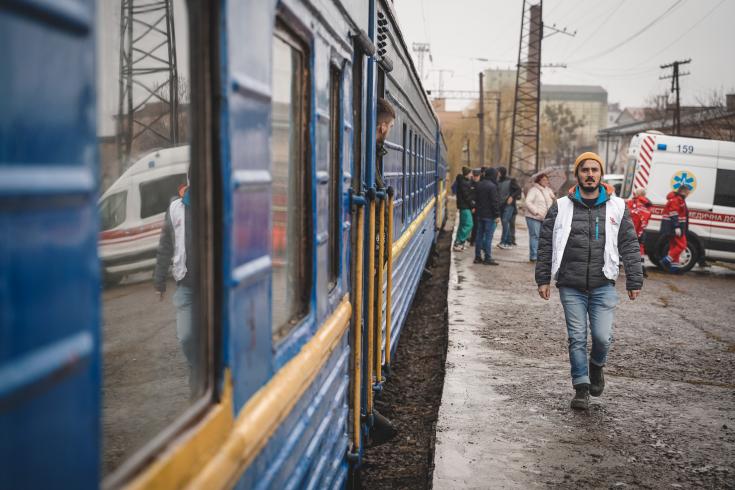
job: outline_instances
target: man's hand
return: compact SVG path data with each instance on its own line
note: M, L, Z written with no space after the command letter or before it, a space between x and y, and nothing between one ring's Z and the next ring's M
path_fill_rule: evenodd
M629 298L631 301L636 299L639 295L640 294L640 290L627 290Z
M682 232L681 228L676 228L675 230L675 234L677 237L681 237L682 236Z
M510 195L505 202L510 205L511 204L513 203L513 199Z
M163 301L165 295L165 291L157 291L157 293L159 296L159 301Z
M545 300L549 300L550 296L550 287L547 283L546 285L539 285L538 288L538 293L541 298Z

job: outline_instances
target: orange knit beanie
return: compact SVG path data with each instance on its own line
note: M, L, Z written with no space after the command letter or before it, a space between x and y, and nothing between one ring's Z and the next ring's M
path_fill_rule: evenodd
M605 170L604 163L600 156L593 152L585 152L578 156L574 164L574 174L577 175L577 170L580 164L587 160L594 160L600 164L601 172L603 175Z

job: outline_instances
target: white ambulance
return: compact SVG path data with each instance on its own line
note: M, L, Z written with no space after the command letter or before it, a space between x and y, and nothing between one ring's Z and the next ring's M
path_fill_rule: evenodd
M627 165L621 197L629 198L637 188L644 188L653 205L653 213L647 229L646 248L650 259L655 263L667 252L668 241L659 237L661 217L667 194L685 183L693 188L686 201L689 211L688 249L681 255L680 264L683 271L688 271L697 263L704 265L706 259L735 262L735 142L722 141L670 136L653 131L634 135L629 148Z
M190 147L186 145L153 151L139 159L118 178L100 198L98 204L100 213L101 227L98 239L98 247L105 285L110 286L119 283L127 274L154 269L156 261L156 253L166 211L172 199L178 196L180 188L186 184L187 175L190 159Z

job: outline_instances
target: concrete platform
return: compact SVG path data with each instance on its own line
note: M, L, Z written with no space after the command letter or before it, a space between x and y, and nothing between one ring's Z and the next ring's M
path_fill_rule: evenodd
M731 381L735 375L735 303L735 272L712 268L678 276L652 271L639 300L628 301L622 272L617 285L620 302L616 310L613 346L605 373L607 384L603 397L593 398L589 412L580 412L569 409L572 394L564 319L557 289L553 287L550 302L539 299L533 276L534 264L528 262L527 233L522 215L517 220L518 247L509 251L496 248L501 232L495 232L492 254L500 266L473 265L474 249L452 254L448 295L449 338L443 396L437 426L433 480L434 489L566 488L725 488L735 481L735 387Z

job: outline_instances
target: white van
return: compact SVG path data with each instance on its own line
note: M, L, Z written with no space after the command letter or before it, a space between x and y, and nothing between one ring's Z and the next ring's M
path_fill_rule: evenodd
M621 197L627 198L638 188L644 188L653 205L653 214L647 230L646 248L649 256L654 263L667 252L667 241L659 238L661 217L667 194L685 182L694 188L686 200L689 211L688 249L682 254L680 262L683 271L688 271L697 263L704 265L706 259L735 262L735 142L669 136L655 132L638 133L632 140L628 152L628 161Z
M119 283L126 274L153 269L156 261L156 252L167 209L172 199L178 196L180 187L186 184L186 176L190 160L190 147L187 145L154 151L142 157L131 166L104 192L98 203L101 221L101 225L98 243L98 251L101 262L105 284L112 285Z

